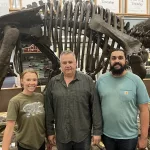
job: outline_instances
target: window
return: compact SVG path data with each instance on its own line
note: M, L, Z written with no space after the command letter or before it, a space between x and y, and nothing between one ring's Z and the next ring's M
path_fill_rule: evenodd
M10 6L10 10L18 10L22 8L22 0L9 0Z

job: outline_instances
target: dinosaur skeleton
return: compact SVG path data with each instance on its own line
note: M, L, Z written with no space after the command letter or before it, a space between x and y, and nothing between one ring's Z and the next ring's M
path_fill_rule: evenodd
M45 4L41 1L39 1L40 7L35 2L30 5L28 5L28 9L24 9L17 12L12 13L0 17L0 86L1 87L9 66L10 57L14 48L15 52L14 62L16 71L20 74L23 70L21 65L22 61L21 56L21 50L22 44L26 43L35 45L39 48L41 52L45 54L52 63L53 75L60 73L59 67L60 67L58 58L61 52L68 49L74 51L76 57L78 62L78 68L88 74L94 79L96 74L102 71L102 73L106 72L109 62L109 53L112 48L123 48L127 53L129 57L129 64L131 67L133 72L137 74L142 78L146 77L145 76L146 72L144 65L148 57L145 47L150 47L149 42L148 36L150 36L148 25L149 21L148 19L147 23L147 27L142 24L138 25L134 28L129 30L122 19L117 16L113 13L106 9L100 6L94 5L88 2L79 2L75 5L72 4L72 2L65 2L62 8L60 4L54 6L53 3L49 2ZM142 28L142 33L138 32L139 26ZM142 36L143 34L147 35L143 40ZM58 53L58 57L53 53L57 51ZM51 51L50 46L54 46L53 47Z

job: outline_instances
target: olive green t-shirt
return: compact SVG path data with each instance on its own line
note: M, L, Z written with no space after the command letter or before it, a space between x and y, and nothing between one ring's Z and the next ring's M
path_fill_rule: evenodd
M17 125L18 126L16 135L17 141L21 147L28 149L36 150L40 148L44 141L45 137L45 117L44 104L43 95L39 93L33 93L33 95L31 96L26 95L22 93L19 93L19 94L12 98L9 103L7 113L7 120L11 120L16 121Z

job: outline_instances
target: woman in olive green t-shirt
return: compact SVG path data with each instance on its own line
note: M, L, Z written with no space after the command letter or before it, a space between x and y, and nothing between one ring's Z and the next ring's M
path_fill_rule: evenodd
M18 150L24 150L28 149L35 150L45 150L45 118L44 103L43 94L34 92L37 86L38 80L38 76L36 72L32 69L31 68L24 71L21 76L21 84L23 88L23 91L17 95L12 98L9 103L7 113L7 122L2 144L2 149L5 150L9 150L9 148L14 128L16 122L17 125L16 138L17 142Z

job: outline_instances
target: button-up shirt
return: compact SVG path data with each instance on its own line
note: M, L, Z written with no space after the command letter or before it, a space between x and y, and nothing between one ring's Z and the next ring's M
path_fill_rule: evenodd
M70 82L68 86L66 84L63 73L60 74L56 76L51 79L47 88L45 96L45 101L46 121L47 135L53 135L55 134L54 129L54 122L55 124L56 136L57 140L58 140L63 143L67 143L71 141L78 142L80 142L84 140L87 136L91 134L91 130L93 126L93 135L99 135L99 137L102 133L102 121L100 103L97 92L95 88L95 86L91 77L85 74L76 71L76 74L74 80Z

